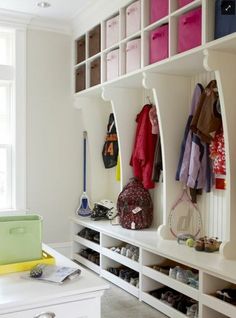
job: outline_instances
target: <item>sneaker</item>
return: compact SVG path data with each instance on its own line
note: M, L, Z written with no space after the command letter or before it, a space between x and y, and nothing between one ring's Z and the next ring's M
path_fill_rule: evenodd
M185 284L187 284L188 280L187 275L187 273L184 269L180 268L179 268L176 273L176 280L177 280Z
M176 277L177 273L180 268L181 267L177 266L173 268L170 268L169 272L169 276L174 279L176 279Z
M138 262L139 260L139 256L137 254L133 254L131 259L134 261Z
M118 247L113 251L120 254L121 251L119 247Z
M132 258L132 254L133 255L130 249L127 249L126 253L126 257L131 258Z
M121 250L120 254L124 256L126 256L127 249L125 248L127 247L122 247Z

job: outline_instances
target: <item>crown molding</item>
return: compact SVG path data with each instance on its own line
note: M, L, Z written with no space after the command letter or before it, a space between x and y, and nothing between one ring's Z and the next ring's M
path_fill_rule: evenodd
M71 35L72 33L72 29L70 21L65 21L53 19L37 17L33 17L31 20L29 26L28 24L28 29L31 30L39 30L51 32L62 33L60 34Z
M27 14L8 10L0 9L0 24L6 26L22 27L26 27L30 22L33 16L31 14Z
M70 35L72 31L71 25L70 21L68 21L53 19L39 17L31 14L27 14L9 10L6 10L0 9L0 26L7 27L24 28L36 30L41 30L45 31L54 32Z

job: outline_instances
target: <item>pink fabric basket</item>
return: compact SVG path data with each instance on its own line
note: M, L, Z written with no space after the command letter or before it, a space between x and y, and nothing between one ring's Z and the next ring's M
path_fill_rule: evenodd
M108 53L106 58L107 64L107 81L109 81L118 77L119 75L119 48Z
M168 57L169 55L168 50L169 52L168 37L168 24L167 24L157 28L150 32L150 64L164 59Z
M106 21L106 48L108 48L115 44L119 42L119 15L116 16Z
M178 4L179 8L180 8L194 1L195 0L178 0Z
M178 53L183 52L190 49L198 46L201 45L201 41L202 25L201 20L202 12L201 7L196 9L195 9L186 13L179 17L178 26Z
M140 0L134 2L126 8L126 36L129 36L139 31L141 27L141 4Z
M131 72L140 68L141 66L141 38L137 39L127 42L126 49L126 73Z
M155 21L159 20L164 17L168 15L169 5L168 7L169 1L170 0L150 0L150 24L154 23Z

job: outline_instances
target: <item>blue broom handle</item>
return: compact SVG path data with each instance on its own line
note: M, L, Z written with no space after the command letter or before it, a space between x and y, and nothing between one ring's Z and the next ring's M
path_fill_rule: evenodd
M83 170L83 191L86 192L86 140L87 132L84 132L83 134L84 138L83 143L84 141L84 155Z

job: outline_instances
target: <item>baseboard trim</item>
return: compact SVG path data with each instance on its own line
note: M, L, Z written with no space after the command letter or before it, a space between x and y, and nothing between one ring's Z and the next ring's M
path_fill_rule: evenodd
M59 243L50 243L46 244L49 245L49 246L57 251L63 255L69 258L71 258L72 254L72 242L61 242Z

